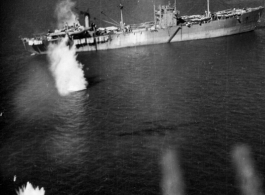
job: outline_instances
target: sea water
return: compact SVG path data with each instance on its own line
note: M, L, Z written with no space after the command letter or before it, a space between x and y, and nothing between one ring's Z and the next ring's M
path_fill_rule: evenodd
M19 42L18 35L52 25L52 16L45 18L46 14L53 13L53 2L32 1L4 4L8 13L3 13L3 19L9 24L3 23L1 48L0 117L1 126L0 137L0 187L6 189L7 194L15 194L18 189L29 181L34 186L44 187L46 194L163 194L164 161L168 151L173 151L173 162L178 164L174 168L181 179L178 185L184 194L240 194L240 185L237 178L237 171L233 158L233 151L240 145L246 145L251 151L251 161L254 165L256 176L262 184L265 174L265 132L265 28L263 23L253 32L233 36L211 39L147 46L105 51L79 53L77 59L83 66L84 76L89 84L86 90L73 93L62 97L55 86L55 81L49 68L49 61L46 55L31 55L23 50L23 44ZM103 1L77 1L77 7L94 7L91 12L101 8L108 11L114 19L119 17L115 2ZM149 1L140 0L131 2L121 1L129 13L142 13L144 6L149 5ZM199 9L203 12L205 3L201 1L193 9L191 2L182 2L177 4L184 6L182 12L192 13ZM224 1L226 4L213 3L214 10L225 9L224 5L245 6L248 1L241 1L237 4L228 4L232 1ZM135 21L150 17L145 13L144 17L133 15Z

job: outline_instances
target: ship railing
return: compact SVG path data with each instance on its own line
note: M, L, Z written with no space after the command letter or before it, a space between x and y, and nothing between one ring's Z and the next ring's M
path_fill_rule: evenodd
M234 8L234 9L225 10L223 11L219 11L214 14L219 15L223 15L234 14L234 15L238 14L242 14L248 11L248 9L238 9Z
M155 24L154 21L149 21L151 22L146 22L138 24L132 24L130 25L132 29L138 29L145 28L149 28Z
M181 16L181 18L185 20L190 19L198 19L204 17L201 15L192 15L188 16Z
M240 16L244 13L246 12L240 12L236 11L236 12L225 13L219 14L221 13L217 13L216 15L218 18L219 19L224 19L234 17Z
M206 17L203 15L193 15L191 16L182 16L181 18L186 21L197 22L199 22L209 20L212 18L210 17Z
M225 9L227 10L223 10L221 11L215 12L216 14L218 13L222 14L220 13L226 13L232 11L234 9Z

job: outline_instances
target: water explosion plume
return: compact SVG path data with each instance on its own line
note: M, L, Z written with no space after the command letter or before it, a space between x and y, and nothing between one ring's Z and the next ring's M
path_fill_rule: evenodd
M44 195L45 193L45 191L43 187L40 190L39 187L34 188L30 182L27 182L26 188L25 186L22 186L22 188L19 188L19 191L17 191L17 195Z
M76 51L75 46L70 47L67 45L68 39L67 35L65 38L61 40L58 44L50 44L48 48L48 56L50 63L50 69L55 79L56 84L56 88L57 88L60 95L67 95L71 93L71 92L78 91L86 89L87 83L87 82L84 77L84 73L82 69L83 65L76 60Z
M57 28L63 28L66 22L69 26L70 26L74 24L79 24L78 18L78 14L77 14L73 11L74 5L75 7L75 2L73 2L70 0L62 0L56 5L55 14L58 22L57 26L59 27Z

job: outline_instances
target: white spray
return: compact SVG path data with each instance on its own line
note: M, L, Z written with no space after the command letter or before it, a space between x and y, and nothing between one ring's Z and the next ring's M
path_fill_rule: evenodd
M29 183L28 181L26 186L22 186L22 188L19 188L19 191L17 191L17 195L44 195L45 193L45 191L43 187L40 189L39 189L38 185L35 189L30 182Z
M55 79L56 84L56 88L58 89L59 94L65 96L72 92L81 90L86 89L87 83L84 77L84 73L82 69L83 65L78 62L76 58L76 51L75 46L69 47L67 44L69 38L68 39L68 35L57 44L50 44L48 48L48 56L50 63L50 69ZM55 11L57 15L58 22L58 26L63 25L66 21L70 25L73 23L77 23L77 16L72 10L75 4L69 0L59 1Z
M68 37L65 37L62 41L57 44L53 44L49 45L48 52L48 57L50 61L50 69L55 79L56 84L56 88L58 89L59 94L64 96L70 94L71 92L78 91L85 89L86 89L87 83L87 82L84 77L84 73L82 69L83 65L76 60L76 53L75 46L72 46L71 48L67 45Z

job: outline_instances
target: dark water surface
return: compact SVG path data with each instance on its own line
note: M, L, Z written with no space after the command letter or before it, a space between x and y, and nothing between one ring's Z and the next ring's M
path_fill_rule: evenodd
M4 12L2 20L11 22L2 29L1 57L0 110L1 114L0 141L0 187L8 190L8 194L15 194L15 190L30 181L35 186L44 187L47 194L161 194L161 156L166 149L170 148L177 151L185 185L185 194L239 194L231 157L231 149L238 144L247 144L252 150L252 154L258 176L264 183L265 169L265 26L264 21L256 31L238 35L213 39L139 47L107 51L80 53L77 58L84 66L85 76L89 83L88 89L63 97L58 94L53 78L49 70L49 63L46 56L31 56L23 50L22 44L9 38L9 31L11 37L17 37L19 32L34 31L33 27L16 24L37 24L40 29L48 26L50 17L44 19L43 26L38 21L47 11L52 12L53 1L35 1L35 6L29 6L31 1L14 1L13 7L4 2L7 10L12 8L15 14L11 16ZM117 2L103 1L78 1L78 7L95 6L94 12L101 5L105 10L114 8ZM128 1L129 12L143 9L142 5L149 5L149 0ZM190 6L192 2L179 1L186 13L191 13L197 10ZM232 1L221 5L219 1L211 6L222 9ZM205 2L200 1L198 6L203 13ZM248 1L240 1L237 6L245 6ZM15 174L17 178L15 183L13 180ZM11 40L12 44L5 45ZM251 4L258 5L257 1ZM136 16L140 21L141 16Z

